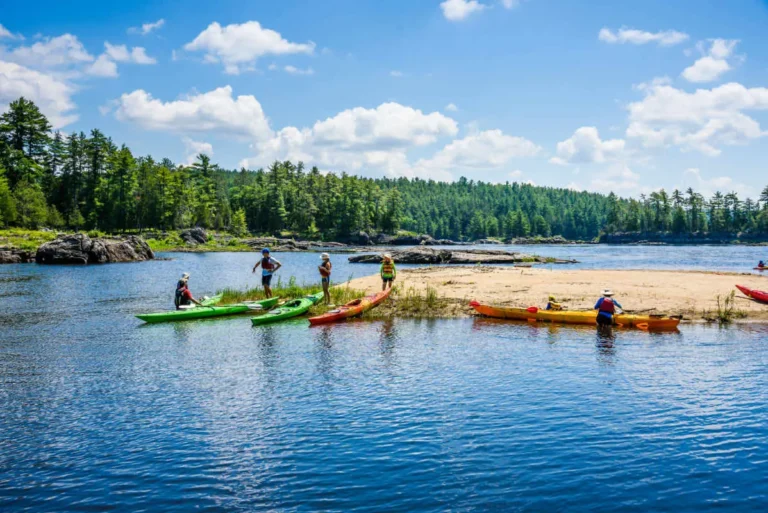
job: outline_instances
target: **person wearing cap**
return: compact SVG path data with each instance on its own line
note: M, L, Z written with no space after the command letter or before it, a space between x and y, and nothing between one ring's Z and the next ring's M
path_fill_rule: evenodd
M322 263L318 267L319 272L321 277L321 281L324 295L324 300L326 304L330 304L330 300L331 300L329 291L330 279L332 269L332 265L330 261L330 257L328 253L322 253L321 257Z
M545 310L549 310L558 311L562 310L562 305L556 301L556 300L555 296L549 294L548 303L545 309Z
M613 326L613 317L617 312L617 308L622 310L622 306L612 297L614 296L613 292L608 289L603 291L603 296L597 302L594 308L598 312L597 317L597 322L598 326Z
M183 307L188 306L193 303L199 306L203 306L200 302L195 299L188 287L189 273L184 273L181 278L177 283L174 302L177 310L183 309Z
M262 258L254 265L252 273L255 273L257 268L260 266L262 267L262 286L263 286L266 298L272 298L271 281L273 275L282 265L280 262L270 256L270 251L267 247L262 250Z
M384 254L382 263L380 269L380 273L382 280L382 291L386 289L388 284L391 289L392 283L396 277L396 267L394 263L390 254Z

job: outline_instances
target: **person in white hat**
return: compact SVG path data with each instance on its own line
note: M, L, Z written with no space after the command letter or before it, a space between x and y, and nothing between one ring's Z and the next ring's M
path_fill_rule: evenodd
M391 255L387 253L383 255L383 260L380 269L380 273L382 280L382 291L386 289L388 285L391 289L392 284L396 277L396 267Z
M317 267L320 273L322 286L324 295L324 300L326 304L330 304L331 299L329 291L330 279L332 269L332 265L330 261L330 257L328 253L322 253L321 257L322 263Z
M183 273L182 277L177 283L174 302L177 309L180 309L193 303L199 306L203 306L200 302L195 299L188 287L189 273Z
M619 302L613 299L614 293L609 289L605 289L602 294L602 297L597 302L594 308L598 312L597 317L597 322L598 326L613 326L613 316L617 313L617 309L623 309Z

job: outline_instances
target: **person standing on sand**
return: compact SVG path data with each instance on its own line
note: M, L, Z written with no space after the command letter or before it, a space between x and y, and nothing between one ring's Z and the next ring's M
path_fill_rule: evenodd
M613 317L617 312L617 308L622 310L622 306L613 297L613 292L608 289L603 291L603 296L597 302L594 308L598 312L597 317L597 325L600 327L609 327L613 325Z
M392 283L396 277L396 267L394 262L390 254L383 254L383 261L380 268L380 273L382 280L382 291L386 290L388 284L391 289Z
M332 265L330 261L330 257L328 253L322 253L321 257L322 263L318 267L321 276L321 280L324 296L324 301L326 305L330 304L331 300L329 290L331 271L332 273Z
M257 268L260 266L262 267L262 284L266 298L272 298L271 281L273 275L282 265L280 262L270 256L270 251L267 247L262 250L262 257L254 266L252 272L255 273Z

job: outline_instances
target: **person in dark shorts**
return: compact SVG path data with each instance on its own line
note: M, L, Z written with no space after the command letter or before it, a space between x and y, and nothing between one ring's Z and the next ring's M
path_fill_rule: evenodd
M331 273L332 271L332 265L330 261L330 257L328 253L322 253L321 257L322 263L318 267L319 272L321 277L321 281L324 295L324 301L326 305L330 304L331 300L329 290Z
M264 289L265 295L268 299L272 297L271 280L273 275L282 265L280 262L270 256L270 252L268 248L264 248L262 251L262 258L253 266L253 274L260 265L262 269L262 285Z
M598 312L597 317L597 326L613 326L613 317L617 312L617 308L620 309L622 308L619 302L613 299L614 293L607 289L603 291L603 296L597 302L594 308Z

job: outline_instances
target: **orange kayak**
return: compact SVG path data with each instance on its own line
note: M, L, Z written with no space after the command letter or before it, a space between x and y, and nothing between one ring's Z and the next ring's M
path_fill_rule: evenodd
M740 285L736 285L736 289L737 288L748 297L758 301L768 303L768 292L752 289Z
M478 313L487 317L537 322L590 325L596 325L597 311L566 311L540 310L534 307L528 309L499 306L484 305L472 300L470 304ZM646 315L618 314L614 317L614 324L618 327L635 328L652 331L663 331L676 329L681 321L681 317L671 317L663 315Z
M358 316L380 304L389 296L391 289L384 290L375 294L354 300L336 309L319 316L309 318L310 325L316 325L336 322L353 317Z

